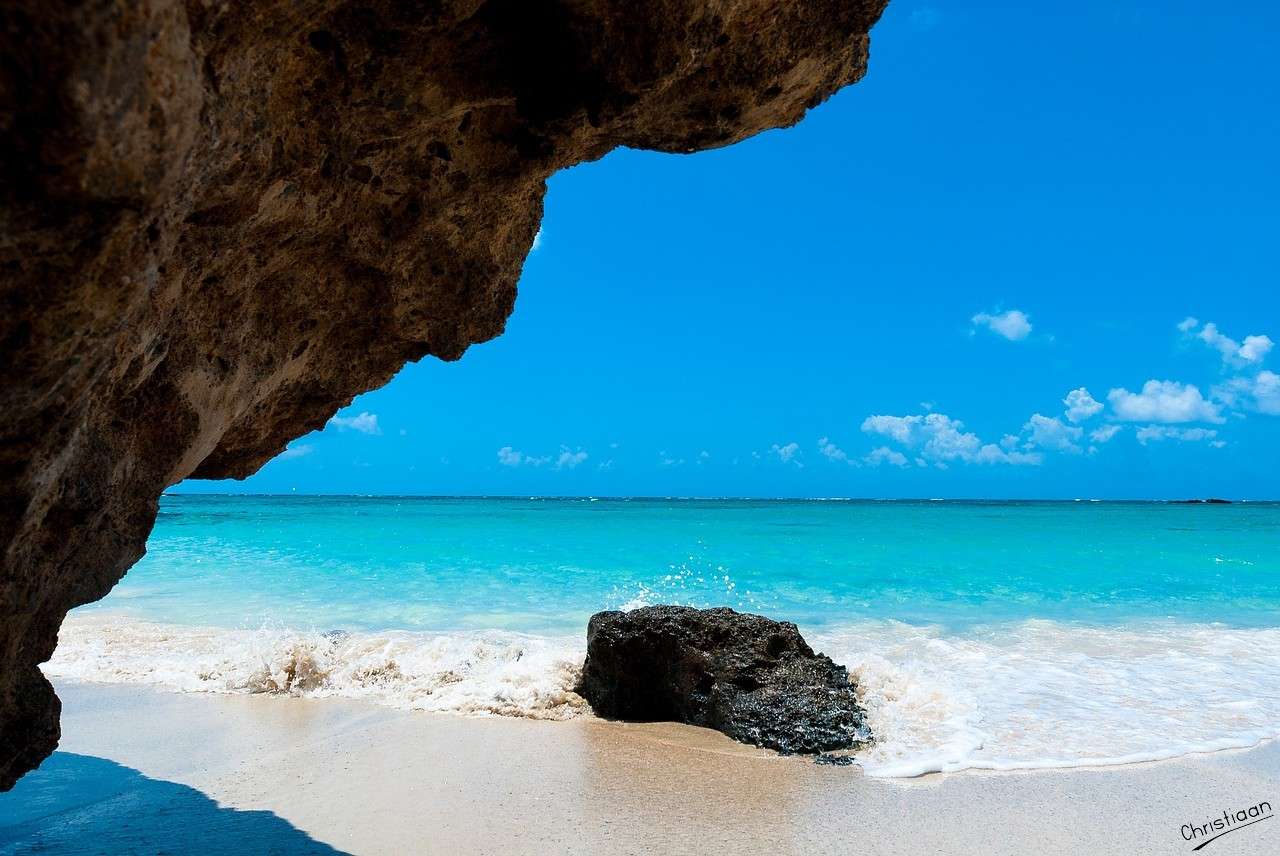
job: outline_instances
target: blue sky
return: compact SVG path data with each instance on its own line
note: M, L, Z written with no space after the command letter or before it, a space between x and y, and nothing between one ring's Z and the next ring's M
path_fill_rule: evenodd
M685 157L623 150L552 179L539 246L528 259L507 333L449 365L432 359L410 366L245 482L186 482L182 490L321 493L989 497L1280 497L1280 347L1280 172L1280 79L1273 62L1280 40L1280 8L1270 4L1118 4L894 3L873 33L870 73L788 130L769 132L732 148Z

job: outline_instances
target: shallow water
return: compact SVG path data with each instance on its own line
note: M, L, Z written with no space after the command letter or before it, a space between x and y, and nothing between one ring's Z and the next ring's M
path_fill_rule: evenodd
M365 698L403 708L562 718L585 712L572 687L583 654L585 620L598 609L657 603L726 605L797 622L811 643L854 671L879 741L860 761L870 774L895 776L942 770L1118 763L1245 745L1280 734L1280 504L1259 503L1224 506L1124 503L447 499L319 497L166 497L146 556L106 599L72 615L48 673L64 678L152 683L183 690L291 693Z

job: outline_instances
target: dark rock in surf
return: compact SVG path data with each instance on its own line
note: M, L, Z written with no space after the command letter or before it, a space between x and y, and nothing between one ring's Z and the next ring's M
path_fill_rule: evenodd
M702 610L673 606L652 606L628 612L604 611L593 616L588 627L588 653L578 691L601 717L638 721L676 721L716 729L741 742L770 748L786 754L808 754L851 748L871 740L864 713L855 696L855 686L845 668L809 648L794 624L723 608Z
M814 757L814 764L822 766L835 766L839 767L852 766L854 762L853 758L847 755L842 755L828 754L824 753Z

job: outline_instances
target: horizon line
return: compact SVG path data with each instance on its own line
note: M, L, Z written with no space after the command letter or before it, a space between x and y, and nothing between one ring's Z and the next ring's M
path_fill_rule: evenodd
M1052 498L1012 497L886 497L796 496L612 494L442 494L388 493L251 492L167 491L161 497L185 497L200 496L277 498L292 497L374 499L396 498L415 499L560 500L631 500L831 502L1049 502L1201 504L1280 503L1280 499L1229 498L1216 496L1194 497L1139 498L1063 497Z

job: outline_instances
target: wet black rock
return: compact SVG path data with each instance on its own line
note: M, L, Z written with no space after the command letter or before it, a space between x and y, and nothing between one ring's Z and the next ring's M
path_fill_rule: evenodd
M810 649L794 624L723 608L703 610L672 606L652 606L628 612L604 611L593 616L588 627L588 653L578 691L601 717L638 721L676 721L716 729L739 741L784 752L809 754L851 748L871 740L848 670Z
M854 759L848 755L820 754L814 757L814 763L823 766L837 766L841 767L853 765Z

